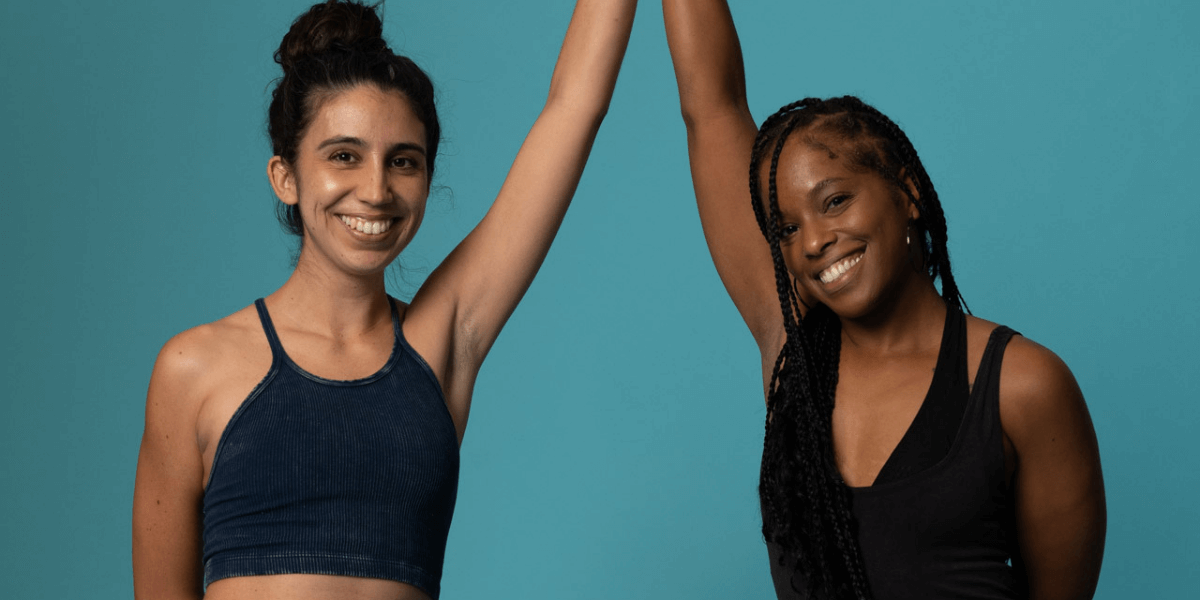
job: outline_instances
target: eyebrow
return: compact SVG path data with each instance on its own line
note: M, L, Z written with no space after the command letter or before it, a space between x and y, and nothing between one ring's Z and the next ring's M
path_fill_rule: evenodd
M326 140L320 143L317 148L319 150L333 145L346 144L358 147L365 147L368 145L363 139L351 136L338 136ZM419 144L408 142L401 142L391 146L388 150L388 154L404 151L416 151L424 157L426 153L423 146Z
M818 195L827 187L846 180L846 178L840 177L831 177L833 178L828 178L821 181L814 186L809 195Z

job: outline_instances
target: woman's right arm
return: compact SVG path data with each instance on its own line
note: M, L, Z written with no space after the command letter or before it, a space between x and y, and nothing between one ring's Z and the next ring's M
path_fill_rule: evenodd
M199 380L205 371L203 360L198 360L193 331L176 336L164 346L156 361L147 396L145 427L139 454L133 504L133 566L135 599L200 599L202 595L201 538L202 463L197 443L197 416L199 405Z
M686 126L691 171L703 232L720 278L763 352L764 361L773 359L781 343L781 310L778 299L772 260L753 214L748 186L750 156L757 129L747 104L741 50L729 8L724 0L664 0L663 9L668 41L678 85L682 115Z

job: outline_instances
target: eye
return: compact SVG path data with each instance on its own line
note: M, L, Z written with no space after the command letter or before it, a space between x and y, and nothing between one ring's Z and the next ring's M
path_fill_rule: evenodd
M394 169L411 172L423 172L425 168L421 155L404 154L393 157L389 162L389 166Z
M344 163L352 162L355 158L353 154L347 151L337 151L330 156L330 160L337 162L346 162Z
M799 230L798 226L794 224L785 224L780 227L779 234L782 239L788 238Z
M850 200L852 196L848 194L838 194L829 198L826 204L825 210L832 210L844 204Z

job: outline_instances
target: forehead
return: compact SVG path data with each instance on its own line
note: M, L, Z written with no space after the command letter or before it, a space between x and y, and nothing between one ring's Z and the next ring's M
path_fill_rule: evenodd
M390 146L400 143L415 144L425 147L425 127L413 110L407 98L400 91L382 90L375 85L365 84L334 92L319 104L306 132L301 145L317 144L332 137L351 137L360 139L372 144Z
M810 135L806 132L796 132L784 142L776 171L776 185L779 196L807 195L821 187L823 183L833 179L849 179L864 176L860 169L854 169L844 150ZM769 160L764 160L760 174L760 180L766 186L770 170Z

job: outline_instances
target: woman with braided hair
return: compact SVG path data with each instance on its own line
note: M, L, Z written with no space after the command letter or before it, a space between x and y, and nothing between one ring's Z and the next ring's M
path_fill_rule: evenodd
M1080 391L1069 370L1053 353L1004 327L967 315L950 267L945 220L936 191L906 135L888 118L856 98L806 99L788 105L756 127L748 109L740 48L728 7L723 0L664 0L664 15L686 129L693 181L705 236L720 277L760 348L767 410L760 488L763 528L778 598L866 599L1001 598L1072 599L1092 597L1099 573L1105 533L1104 491L1095 434Z
M480 365L540 266L566 211L611 97L634 17L635 0L578 0L552 76L548 96L487 215L426 280L408 305L387 296L384 273L414 236L424 215L440 137L432 83L419 66L388 48L376 9L352 0L330 0L315 5L296 20L274 56L283 69L269 108L269 132L275 154L266 165L284 227L301 238L295 271L280 289L226 318L180 333L163 347L151 377L135 490L133 524L134 587L137 598L430 600L438 598L447 537L457 493L460 448Z

